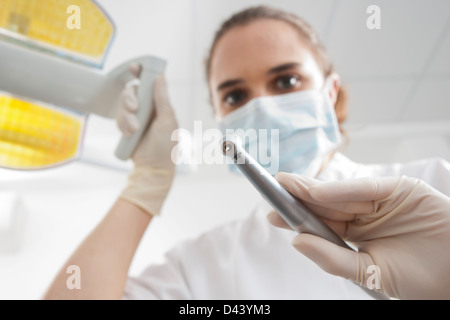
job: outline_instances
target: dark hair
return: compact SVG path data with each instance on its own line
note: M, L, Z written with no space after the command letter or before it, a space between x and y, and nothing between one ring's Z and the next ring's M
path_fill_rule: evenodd
M206 75L209 83L211 68L211 61L216 46L219 40L231 29L236 27L248 25L249 23L263 19L272 19L286 22L295 28L303 38L312 51L325 77L327 77L334 72L334 67L324 47L320 41L318 36L314 29L306 21L294 14L278 9L265 6L257 6L248 8L233 15L223 23L216 33L206 61ZM348 114L347 107L348 96L346 88L340 87L338 94L335 109L339 124L343 123L346 119Z

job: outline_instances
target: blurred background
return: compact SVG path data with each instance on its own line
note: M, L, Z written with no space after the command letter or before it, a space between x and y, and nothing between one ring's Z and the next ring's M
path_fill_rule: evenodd
M350 94L350 111L346 129L351 140L344 153L354 161L366 163L403 162L422 158L442 157L450 161L450 107L448 99L450 88L450 2L446 0L287 0L267 1L245 0L98 0L116 24L117 34L105 66L108 70L127 59L143 54L151 54L168 59L167 77L170 95L180 126L192 131L195 121L202 121L203 129L216 127L204 74L204 62L215 31L221 22L235 12L249 6L264 4L288 10L300 15L316 28ZM116 160L113 154L120 136L114 122L91 115L88 124L81 160L56 169L36 172L20 172L0 170L0 191L14 191L19 197L23 226L13 246L0 252L0 299L39 299L59 268L89 231L101 220L124 186L132 164ZM181 167L164 208L163 215L153 222L139 248L131 269L131 274L137 274L148 264L161 262L165 251L178 242L231 220L247 215L261 198L243 178L229 174L225 165L200 165L195 168ZM374 4L381 8L381 30L369 30L366 25L368 7Z

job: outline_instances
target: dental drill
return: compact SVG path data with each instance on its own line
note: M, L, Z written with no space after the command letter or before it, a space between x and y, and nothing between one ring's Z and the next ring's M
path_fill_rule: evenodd
M228 135L223 138L222 151L225 156L233 160L234 163L243 174L252 184L272 207L276 210L286 223L297 233L307 233L318 236L344 248L354 250L343 240L325 223L308 209L302 202L291 194L266 170L253 158L244 150L240 138L236 135ZM378 300L386 300L389 298L382 293L357 285L361 288L369 295Z

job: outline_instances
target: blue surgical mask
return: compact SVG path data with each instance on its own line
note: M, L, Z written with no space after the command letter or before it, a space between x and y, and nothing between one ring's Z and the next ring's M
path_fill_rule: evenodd
M256 98L229 114L218 122L223 135L234 133L238 135L244 143L244 148L264 167L272 174L280 171L301 174L313 177L317 175L326 157L338 148L342 140L333 104L326 90L306 90L281 95ZM230 169L234 172L240 172L232 163Z

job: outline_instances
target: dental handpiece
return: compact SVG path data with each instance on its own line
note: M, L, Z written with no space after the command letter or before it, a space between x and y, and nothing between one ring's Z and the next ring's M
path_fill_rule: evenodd
M232 160L238 168L244 175L291 228L298 233L307 233L318 236L347 249L354 250L324 222L307 208L302 202L291 194L266 170L254 159L248 154L242 146L240 138L235 135L228 135L223 139L222 150L224 155ZM382 293L360 286L367 293L376 299L381 300L389 299Z

